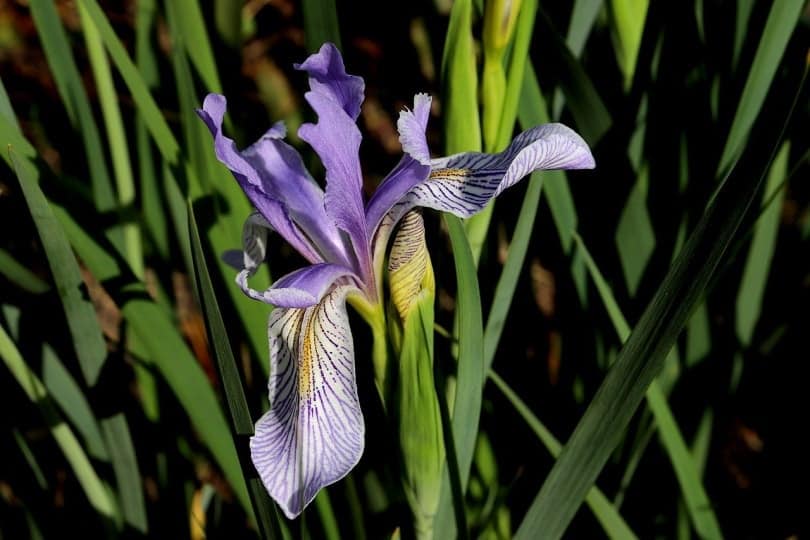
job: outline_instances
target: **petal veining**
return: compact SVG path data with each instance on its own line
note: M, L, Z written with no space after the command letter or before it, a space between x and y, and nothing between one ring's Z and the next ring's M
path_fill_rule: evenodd
M290 519L296 518L322 488L343 478L359 461L364 447L364 423L357 394L354 363L354 351L345 305L346 295L357 290L351 286L337 287L316 305L305 309L275 309L270 316L269 327L271 375L268 385L271 408L256 424L255 433L250 442L252 460L267 490Z
M414 187L392 210L395 221L413 206L423 206L449 212L461 217L468 217L478 212L493 198L535 170L558 169L585 169L594 167L595 162L588 146L582 138L571 129L561 124L547 124L527 130L514 139L507 149L497 154L463 153L431 161L433 169L428 179Z

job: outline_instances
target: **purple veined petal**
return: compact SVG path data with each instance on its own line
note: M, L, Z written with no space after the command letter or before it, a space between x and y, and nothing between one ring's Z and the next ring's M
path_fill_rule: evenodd
M389 212L394 205L402 199L405 194L415 186L427 179L431 171L430 166L421 164L410 156L406 155L380 184L366 206L366 219L368 234L372 239L379 226L383 217Z
M318 303L340 278L351 277L355 280L358 279L349 268L339 265L327 263L323 263L305 267L287 274L276 281L264 294L265 301L277 307L292 308L306 308Z
M373 237L376 229L384 215L413 187L427 178L430 172L430 157L425 132L430 114L431 98L428 94L416 94L414 98L414 109L401 111L397 124L400 135L399 139L406 154L395 168L382 182L371 198L366 206L366 218L369 237Z
M309 83L311 90L329 97L339 104L349 117L354 121L358 118L364 98L364 81L361 77L347 74L340 51L331 43L324 43L318 52L308 57L303 63L294 65L295 69L306 71L309 76Z
M339 278L353 275L351 270L344 266L330 263L320 263L305 267L280 278L265 291L257 291L249 286L248 279L255 274L258 268L265 261L267 245L267 232L273 230L269 222L257 211L248 217L243 226L242 270L237 274L235 281L246 295L254 299L280 307L294 307L299 308L308 307L317 303Z
M311 502L320 489L341 479L357 464L363 452L365 428L356 388L353 345L345 304L347 294L358 291L349 285L336 288L314 306L304 309L275 309L270 316L268 331L270 342L270 377L268 386L271 408L257 422L250 444L252 460L267 490L289 519L294 519Z
M370 258L362 191L362 179L359 158L360 132L355 123L334 99L322 93L311 91L305 97L319 117L317 124L303 124L299 129L298 133L301 138L312 146L320 158L326 170L326 190L324 202L326 214L333 219L338 228L346 232L352 244L357 259L358 273L365 278L370 277Z
M461 217L469 217L482 209L493 198L535 170L560 169L589 169L596 165L587 143L575 132L562 124L547 124L527 130L514 139L507 149L497 154L463 153L431 161L432 171L428 179L414 187L392 211L397 219L413 206L423 206L449 212Z
M324 259L346 264L349 260L338 230L324 212L324 194L306 170L297 151L281 140L287 130L282 123L276 123L253 145L241 152L236 147L234 141L223 134L222 125L227 103L223 95L209 94L204 101L203 109L197 111L214 137L215 152L219 160L229 168L253 204L268 220L279 233L308 259L320 261ZM289 227L280 221L294 221L294 234L289 234ZM285 218L273 214L280 208Z

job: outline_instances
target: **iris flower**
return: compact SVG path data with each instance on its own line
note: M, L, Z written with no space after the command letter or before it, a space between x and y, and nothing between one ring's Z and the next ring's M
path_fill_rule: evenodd
M250 445L252 460L267 490L290 519L298 516L322 488L343 478L358 462L364 449L365 427L356 388L354 347L346 307L347 300L373 327L385 327L382 290L385 250L395 226L406 213L416 207L428 207L466 218L481 210L493 198L536 169L593 169L595 160L581 136L562 124L541 125L523 132L500 154L464 153L431 160L425 135L432 99L426 94L416 94L412 110L400 111L397 126L404 156L365 203L359 153L361 134L356 124L364 97L364 79L347 73L337 47L328 43L295 68L308 73L310 90L304 96L317 115L318 122L302 124L297 135L314 149L326 170L324 191L307 171L298 152L284 141L284 124L276 123L253 145L240 151L222 129L227 100L221 95L209 94L198 113L213 135L215 155L231 171L257 211L248 217L243 232L244 266L235 280L248 296L274 306L268 325L270 355L269 410L258 420ZM278 233L310 263L282 277L262 292L250 288L247 280L264 260L267 230Z

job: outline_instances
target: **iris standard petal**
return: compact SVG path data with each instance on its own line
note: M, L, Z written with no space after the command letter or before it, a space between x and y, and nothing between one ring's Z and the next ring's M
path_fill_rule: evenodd
M430 154L425 134L429 117L432 98L427 94L421 93L414 96L414 111L406 110L401 111L397 123L399 138L403 151L421 163L426 165L430 164Z
M364 82L361 77L347 74L344 65L342 57L336 46L331 43L324 43L318 52L308 57L303 63L293 65L296 69L308 72L310 88L314 91L329 96L339 104L350 118L354 121L358 118L364 97Z
M299 129L299 137L310 144L319 156L326 170L326 191L324 204L327 215L331 217L336 225L347 233L352 243L359 265L359 273L364 277L369 275L370 261L362 192L362 178L359 160L360 132L356 125L336 101L327 94L319 92L311 91L306 94L306 98L318 115L318 122L314 124L304 124Z
M320 489L341 479L356 465L362 455L365 429L356 388L353 346L345 304L346 295L357 289L345 286L334 289L316 305L305 309L276 309L271 314L269 324L271 375L268 385L271 408L258 422L250 444L252 460L266 488L288 518L294 519L316 495Z
M214 138L215 153L218 159L229 168L245 193L259 212L264 215L275 230L306 258L312 262L319 262L323 259L311 242L301 231L291 218L288 206L276 190L267 188L268 182L264 181L254 165L236 147L234 141L223 134L222 125L226 107L226 98L217 94L210 94L204 99L203 109L196 111L206 124ZM305 208L311 204L302 200L293 205ZM278 128L274 126L270 131L277 133Z
M414 98L414 106L413 111L407 110L401 111L397 126L400 135L399 139L406 154L392 172L383 180L378 188L374 193L366 206L366 219L369 236L373 238L375 231L384 215L413 187L427 178L430 172L430 157L425 132L430 114L431 98L428 94L416 94Z
M587 144L576 132L561 124L547 124L527 130L514 139L507 149L497 154L463 153L432 161L432 172L427 180L414 187L392 211L396 219L413 206L423 206L449 212L461 217L468 217L481 210L489 201L533 171L549 169L587 169L595 167L595 162Z

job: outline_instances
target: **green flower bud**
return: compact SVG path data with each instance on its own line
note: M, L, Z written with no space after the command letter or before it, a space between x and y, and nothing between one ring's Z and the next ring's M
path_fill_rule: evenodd
M417 538L432 538L433 521L439 502L445 456L441 417L434 383L433 370L434 277L424 238L424 224L420 214L412 211L403 218L393 243L388 265L392 303L400 320L390 322L396 326L391 331L398 336L399 366L396 388L396 412L402 461L402 480L404 491L413 514Z

